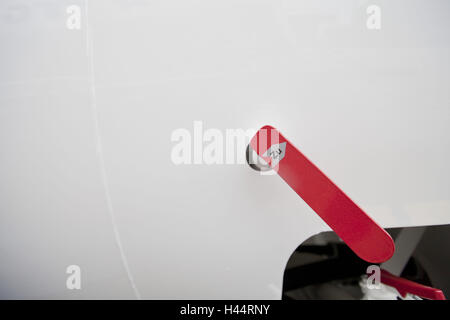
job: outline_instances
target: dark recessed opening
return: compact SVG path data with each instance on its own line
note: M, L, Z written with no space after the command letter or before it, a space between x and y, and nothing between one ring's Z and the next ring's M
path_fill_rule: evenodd
M284 274L282 299L292 300L325 299L359 299L366 298L362 280L371 264L359 258L340 240L334 232L324 232L310 238L300 245L292 254L286 266ZM450 279L449 275L450 253L447 245L450 241L450 225L427 227L421 235L412 254L408 255L401 269L400 277L425 285L441 289L448 298L450 291ZM403 228L387 229L394 239L398 237ZM414 233L414 228L408 228L410 232ZM403 249L397 246L396 251ZM387 265L381 265L382 269Z

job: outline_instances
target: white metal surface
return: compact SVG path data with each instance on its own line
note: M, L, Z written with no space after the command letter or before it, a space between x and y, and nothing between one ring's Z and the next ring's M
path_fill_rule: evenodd
M366 29L367 9L371 1L262 1L258 0L206 1L169 0L159 1L9 1L1 1L0 34L0 212L1 298L280 298L284 267L292 251L310 236L329 229L278 176L261 176L244 165L173 165L171 133L180 127L193 131L193 121L202 120L205 128L258 128L266 123L277 127L353 199L385 228L450 223L450 128L450 68L449 53L450 5L448 1L377 1L382 10L381 30ZM82 290L66 290L67 265L78 264L82 271ZM82 7L81 30L66 29L67 7L74 4Z

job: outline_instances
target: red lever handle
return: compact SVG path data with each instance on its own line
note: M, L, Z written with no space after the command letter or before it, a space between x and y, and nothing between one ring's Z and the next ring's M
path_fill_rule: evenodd
M393 275L385 270L381 270L381 282L385 284L395 288L399 292L401 296L405 297L407 293L413 294L423 298L434 300L446 300L445 296L441 290L431 287L427 286Z
M395 249L393 240L387 232L376 223L324 174L293 145L272 126L263 126L252 139L250 143L251 148L275 170L287 183L337 234L359 257L371 263L381 263L391 258Z

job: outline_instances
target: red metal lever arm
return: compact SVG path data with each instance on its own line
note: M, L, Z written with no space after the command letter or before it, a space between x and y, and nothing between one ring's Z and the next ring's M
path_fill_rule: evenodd
M273 168L287 183L338 235L360 258L372 263L381 263L391 258L394 252L394 244L389 234L376 223L324 174L292 144L274 128L270 126L263 126L252 139L250 143L251 148Z
M394 287L404 298L407 293L413 294L422 298L434 300L446 300L445 296L441 290L423 285L394 275L385 270L381 270L381 282L389 286Z

